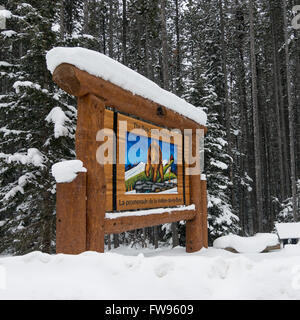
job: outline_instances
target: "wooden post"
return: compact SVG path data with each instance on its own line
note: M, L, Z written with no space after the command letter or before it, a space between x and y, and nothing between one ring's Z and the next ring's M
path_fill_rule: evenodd
M207 181L205 180L201 180L201 194L202 212L202 216L203 222L202 220L203 232L203 243L204 247L208 248L208 235L207 216Z
M89 94L78 99L78 117L76 133L76 152L77 158L81 160L84 166L87 170L87 188L86 192L87 196L87 223L86 246L86 250L91 251L104 252L104 226L106 197L106 187L104 169L104 165L97 162L96 157L96 153L98 148L102 142L96 141L97 132L102 129L104 129L104 117L105 105L100 99L92 95Z
M196 213L195 217L191 220L186 220L186 252L195 252L200 250L204 245L204 238L203 215L203 196L201 180L200 176L200 172L196 175L190 175L189 180L190 178L190 191L191 203L195 205L195 209ZM196 130L193 130L192 139L192 147L191 154L199 157L199 151L196 147Z
M190 177L191 193L191 203L195 204L195 209L196 213L195 217L191 220L186 220L186 252L195 252L200 250L204 246L203 239L204 238L202 210L202 193L200 179L200 175L193 175Z
M86 249L86 173L79 173L74 181L70 183L57 183L56 206L56 253L73 254L78 254L84 252Z

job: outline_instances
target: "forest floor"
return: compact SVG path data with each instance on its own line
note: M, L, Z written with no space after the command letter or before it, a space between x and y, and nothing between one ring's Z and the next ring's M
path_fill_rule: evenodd
M185 253L185 248L163 249L138 249L122 247L103 254L88 252L75 256L62 254L50 255L39 252L35 252L22 256L0 258L0 299L114 299L118 300L127 299L300 299L300 245L289 245L283 249L268 253L240 254L231 253L221 249L208 248L192 254Z

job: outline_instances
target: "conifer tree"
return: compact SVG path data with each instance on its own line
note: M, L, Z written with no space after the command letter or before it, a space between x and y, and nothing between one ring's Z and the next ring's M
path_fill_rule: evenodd
M63 94L55 88L46 66L45 56L47 52L56 42L56 36L52 29L54 21L56 1L36 1L32 0L25 4L21 1L7 1L6 7L12 14L12 18L8 22L6 31L1 33L0 39L5 53L5 64L1 77L2 81L7 81L6 89L0 97L0 161L1 165L0 188L0 200L2 204L0 214L1 228L0 235L1 239L0 252L19 254L34 250L41 250L47 252L52 252L55 244L55 182L51 175L51 165L60 160L74 157L74 121L77 110L62 101Z
M204 7L190 2L186 14L196 16L205 28L205 32L200 35L196 32L191 34L191 38L186 40L187 45L193 45L193 56L189 58L193 61L187 71L190 76L187 82L185 98L197 107L204 107L208 117L207 126L208 130L205 140L205 171L207 178L208 202L208 220L209 236L210 244L216 238L223 235L231 233L237 233L240 229L239 224L239 220L232 206L230 191L232 185L230 179L229 165L232 161L227 151L228 142L226 133L225 124L222 120L224 113L223 107L224 93L222 82L223 72L222 74L221 47L221 43L214 13L207 14ZM199 60L201 56L203 60Z

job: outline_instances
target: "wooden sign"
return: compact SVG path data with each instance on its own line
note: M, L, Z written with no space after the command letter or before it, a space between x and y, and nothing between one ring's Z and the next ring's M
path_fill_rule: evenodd
M206 181L201 179L200 171L196 169L196 174L186 175L187 169L192 169L197 165L190 162L188 157L199 158L199 148L196 137L198 130L206 133L206 128L170 109L125 90L111 83L79 69L72 65L64 63L55 68L53 79L62 89L78 98L78 116L76 134L76 155L83 163L88 173L80 173L72 183L57 183L57 252L74 254L88 250L104 252L104 235L184 220L186 221L186 252L193 252L207 246L207 214ZM188 142L183 135L185 129L190 129L192 133ZM102 162L98 157L106 157L115 161Z
M189 184L189 180L184 169L183 137L181 133L171 131L110 110L105 110L104 121L105 127L113 130L116 134L116 139L114 143L114 149L116 153L116 164L104 164L106 180L106 211L118 211L167 207L174 207L180 205L190 205Z

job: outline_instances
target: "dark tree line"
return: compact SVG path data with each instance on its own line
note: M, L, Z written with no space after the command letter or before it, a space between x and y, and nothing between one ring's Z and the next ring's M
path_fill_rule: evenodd
M204 107L208 115L208 134L205 141L205 171L208 183L208 215L210 244L216 237L232 232L246 235L273 230L275 221L297 221L299 216L300 168L300 30L292 29L293 7L297 0L197 0L83 0L37 1L0 0L0 4L12 13L0 35L0 252L18 254L34 250L53 252L55 245L55 183L50 173L51 164L62 160L74 158L74 134L76 126L76 101L56 87L46 67L45 54L54 46L81 46L101 52L137 71L166 89L175 93L198 107ZM108 246L123 244L142 245L184 244L184 222L139 230L107 238ZM55 121L57 113L64 120L60 124Z

